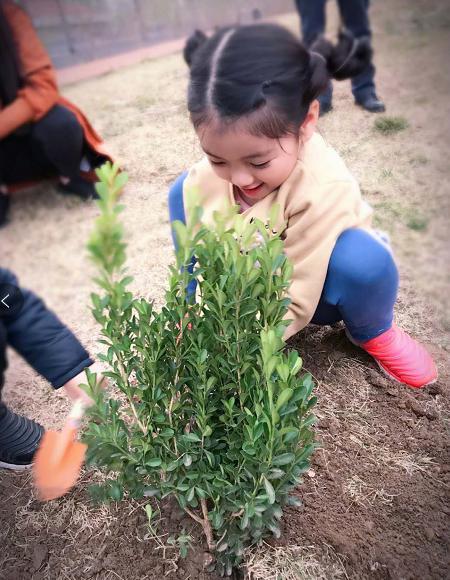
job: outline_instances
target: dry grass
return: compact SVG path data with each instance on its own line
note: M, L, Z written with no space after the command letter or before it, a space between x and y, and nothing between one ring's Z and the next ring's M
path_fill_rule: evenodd
M412 453L402 450L398 450L394 451L384 447L378 447L372 451L378 455L379 461L383 463L390 468L395 469L400 468L409 476L419 471L425 474L430 474L430 468L436 464L435 460L427 455Z
M359 476L355 475L349 478L343 487L344 494L346 494L352 499L352 504L356 504L365 507L373 506L378 502L386 504L391 504L395 496L386 492L382 486L380 489L376 488L364 481Z
M63 534L72 544L82 534L87 534L92 538L101 535L106 537L110 534L109 529L111 525L118 518L113 513L110 507L106 505L94 506L90 504L81 503L73 497L66 497L43 504L40 510L35 510L37 501L34 497L30 497L29 501L18 509L16 515L16 527L20 530L33 530L39 532L46 532L51 534L54 529L59 537Z
M348 578L342 559L338 556L330 546L324 546L320 552L316 546L297 546L275 547L265 543L260 546L245 553L245 568L247 580L337 580Z

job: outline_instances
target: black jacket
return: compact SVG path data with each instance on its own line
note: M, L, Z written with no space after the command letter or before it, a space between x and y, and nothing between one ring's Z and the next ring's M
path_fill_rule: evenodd
M88 353L73 334L58 318L52 311L47 308L42 300L31 291L21 288L24 299L23 305L19 312L11 316L0 317L0 350L2 339L13 348L40 374L49 381L56 390L87 367L94 363ZM10 271L0 267L0 284L8 283L18 286L17 277ZM7 367L4 353L0 352L0 375L4 374L2 367ZM0 387L2 383L2 377L0 376Z

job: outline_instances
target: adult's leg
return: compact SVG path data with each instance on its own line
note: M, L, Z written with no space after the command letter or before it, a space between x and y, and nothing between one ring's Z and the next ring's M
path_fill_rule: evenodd
M32 125L31 135L34 155L36 159L49 162L53 168L56 175L71 178L78 176L83 152L83 129L73 113L61 105L55 105L42 119Z
M303 42L309 47L316 40L318 36L324 33L326 24L326 0L296 0L296 5L300 16L300 20Z
M73 178L79 174L83 150L83 131L74 114L63 106L56 105L40 120L30 125L27 131L19 134L14 134L0 141L0 183L11 184L56 176L62 176Z
M309 48L319 36L325 32L326 22L326 4L327 0L296 0L297 9L300 16L300 21L302 37L304 44ZM327 112L331 109L332 97L332 83L330 81L325 91L319 98L321 115Z
M367 37L371 39L371 33L369 17L370 0L338 0L339 8L343 23L347 29L351 31L355 38ZM375 76L375 67L371 61L364 71L352 79L352 91L356 102L368 110L374 112L380 112L384 110L384 104L376 97Z
M95 187L91 182L84 179L80 174L80 169L85 147L83 130L75 115L66 108L60 105L55 105L44 117L37 122L30 125L29 131L24 135L12 135L0 143L0 152L3 156L3 160L0 165L0 183L8 184L57 177L61 179L60 192L65 193L74 193L83 198L96 197Z
M14 134L0 141L0 185L11 185L17 183L37 180L50 177L56 173L50 161L40 151L37 156L35 152L36 146L30 132L18 135Z

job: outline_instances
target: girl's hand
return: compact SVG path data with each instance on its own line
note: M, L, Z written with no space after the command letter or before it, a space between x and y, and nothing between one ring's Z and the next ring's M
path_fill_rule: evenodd
M66 383L63 388L67 396L74 402L77 400L81 400L85 406L90 406L93 402L91 399L79 385L88 383L85 369ZM95 363L89 367L87 367L91 372L96 374L98 383L102 387L106 387L107 379L102 374L102 369L100 363Z

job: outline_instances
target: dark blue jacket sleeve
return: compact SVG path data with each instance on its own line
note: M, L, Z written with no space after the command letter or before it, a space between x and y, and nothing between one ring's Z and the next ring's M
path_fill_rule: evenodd
M56 390L87 367L94 363L88 353L74 335L44 303L41 299L32 292L21 288L24 299L23 307L12 317L6 316L2 321L6 328L7 336L7 343L15 349L36 371L49 381ZM19 286L16 277L8 270L0 268L0 283L7 283Z

